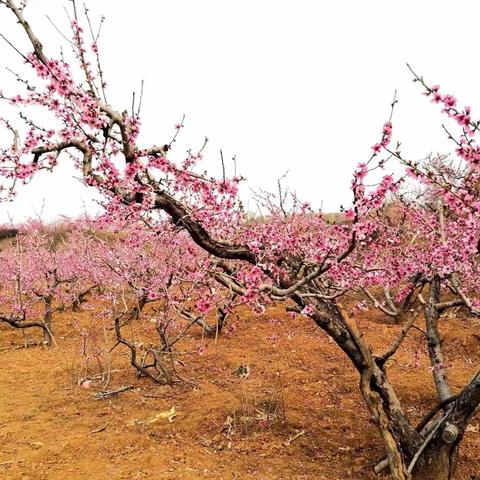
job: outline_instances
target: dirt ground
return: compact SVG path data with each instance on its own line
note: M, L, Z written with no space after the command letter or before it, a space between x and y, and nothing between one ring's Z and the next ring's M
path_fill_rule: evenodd
M21 333L0 326L0 479L191 479L322 480L386 478L373 475L372 467L382 456L381 443L365 409L357 388L358 377L343 354L323 333L306 319L291 320L280 306L275 306L260 318L245 312L230 321L237 328L224 337L208 340L204 355L190 353L183 356L182 375L196 384L171 387L154 385L146 379L138 379L128 364L126 353L119 347L113 351L112 372L107 391L132 384L133 389L102 400L94 399L101 389L100 380L94 378L88 389L80 388L78 382L85 373L80 353L82 342L71 326L90 322L90 312L65 313L55 320L56 346L49 350L42 347L20 348L24 341ZM418 421L435 403L433 384L425 353L421 351L419 367L413 360L420 334L415 332L390 368L393 382L411 418ZM453 388L457 391L472 375L480 363L479 324L459 317L442 319L441 329L446 335L446 346ZM476 416L462 445L457 479L464 480L480 479L480 419ZM370 315L358 323L378 353L388 344L398 329L379 315ZM234 373L242 364L249 367L248 379L240 378Z

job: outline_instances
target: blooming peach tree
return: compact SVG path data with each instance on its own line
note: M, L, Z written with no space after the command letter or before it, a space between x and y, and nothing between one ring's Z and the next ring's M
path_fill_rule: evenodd
M23 225L18 234L9 247L4 247L0 253L1 277L2 289L0 295L2 306L0 321L22 331L26 329L37 328L43 330L44 342L49 347L54 342L53 327L53 318L61 311L74 305L78 298L91 288L87 286L89 281L89 275L81 256L76 248L89 241L77 227L70 229L67 242L66 232L58 233L37 221Z
M18 182L27 182L37 171L54 169L62 153L69 156L82 175L84 182L105 195L106 216L115 219L127 217L142 222L163 241L165 229L179 235L188 235L188 242L202 253L201 275L217 282L223 289L260 312L269 301L284 301L291 312L306 315L336 343L359 373L361 393L383 440L391 476L396 479L451 479L454 475L459 443L480 402L480 372L454 397L449 390L438 332L439 314L447 301L461 302L473 312L477 304L472 295L476 286L477 253L470 241L478 237L479 200L474 182L480 151L475 141L479 124L471 120L470 108L459 110L453 97L440 93L439 87L430 87L419 77L428 97L444 104L444 112L461 126L456 152L471 170L455 178L403 158L398 146L392 146L392 117L385 123L369 160L357 166L351 183L353 202L345 214L348 222L333 224L296 199L288 210L281 198L279 209L270 205L267 222L248 222L238 197L239 177L214 179L194 170L202 154L191 154L179 165L167 158L174 141L145 147L138 142L141 125L139 109L119 111L107 102L97 38L87 42L74 5L71 42L77 61L73 64L49 57L24 15L24 9L12 0L0 0L12 13L29 38L33 52L21 54L34 73L30 80L21 79L22 91L1 93L0 98L19 109L27 129L21 136L9 118L2 121L13 141L0 152L0 172L4 179L4 193L8 196ZM390 312L408 310L414 301L423 305L427 324L426 336L440 403L419 425L413 425L400 402L388 371L388 361L408 333L408 318L398 314L401 329L397 340L387 353L373 352L363 337L354 318L349 316L341 300L346 292L362 289L366 299ZM390 225L382 215L384 204L408 184L404 177L381 176L373 187L368 186L389 159L396 158L407 165L406 175L441 198L443 204L432 213L429 206L405 202L402 206L413 229L423 222L427 223L413 240L414 248L407 248L404 237L409 235ZM37 125L27 112L45 110L53 120L46 125ZM372 292L372 286L385 285L386 303L382 305ZM211 301L208 297L195 305L200 312L208 310ZM456 297L452 300L440 299L441 290L448 288ZM403 266L390 252L406 253ZM151 295L150 285L142 284L139 291ZM166 293L154 286L154 295ZM157 279L146 277L153 287ZM390 289L398 290L391 300Z
M106 308L101 314L114 324L117 345L124 345L130 352L131 365L140 373L159 383L172 383L180 379L176 367L177 348L192 332L198 343L195 351L202 353L207 338L220 334L221 329L234 305L235 294L230 294L208 274L209 257L183 234L178 234L169 222L162 230L141 229L137 224L119 225L113 230L109 219L107 239L95 238L84 257L94 277L91 282L103 286L99 297ZM126 338L122 327L139 320L144 339ZM94 223L103 224L105 220L101 219ZM103 232L98 230L97 237Z

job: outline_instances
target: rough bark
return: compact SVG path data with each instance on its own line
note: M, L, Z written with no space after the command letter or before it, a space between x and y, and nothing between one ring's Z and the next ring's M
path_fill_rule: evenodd
M384 442L391 474L395 480L410 480L410 476L408 472L403 453L396 434L396 430L393 417L389 413L390 404L392 399L388 399L388 404L386 408L377 384L378 366L376 366L372 357L370 350L364 342L355 324L349 320L347 315L343 314L348 329L364 360L364 365L361 371L360 388L364 399L367 406L370 411Z
M314 315L315 322L333 338L339 346L351 359L361 376L360 388L366 404L383 439L387 452L390 469L395 480L405 480L411 478L407 472L407 461L412 458L422 444L422 438L405 416L398 398L388 379L385 371L373 360L370 350L364 341L355 324L338 306L334 301L326 301L322 303L324 315L318 314Z
M453 405L451 415L449 419L449 422L457 427L460 432L463 432L473 416L477 413L480 405L480 372L479 370L470 382L462 391Z
M44 335L44 342L46 346L51 347L53 342L52 323L52 300L49 296L43 299L45 304L44 318L44 322L45 328L43 329Z
M451 397L452 393L449 387L441 338L440 333L438 328L439 312L435 305L439 303L440 297L440 290L441 286L439 277L435 276L432 281L430 287L429 299L425 306L424 310L429 354L430 358L433 376L439 399L443 401Z
M439 440L431 443L427 449L423 452L412 473L412 480L453 480L457 462L458 450L457 446L453 446L443 443Z

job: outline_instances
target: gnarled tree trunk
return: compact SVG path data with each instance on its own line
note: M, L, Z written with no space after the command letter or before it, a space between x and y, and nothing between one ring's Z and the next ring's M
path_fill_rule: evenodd
M457 443L453 446L440 440L438 441L432 441L424 451L415 465L412 472L412 480L453 480L457 462L458 450Z
M53 342L52 325L52 297L48 296L44 298L45 307L44 316L44 322L45 328L43 329L44 337L44 342L46 346L51 347Z

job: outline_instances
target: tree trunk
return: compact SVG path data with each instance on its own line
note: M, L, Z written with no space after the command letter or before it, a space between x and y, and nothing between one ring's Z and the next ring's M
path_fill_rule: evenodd
M216 335L221 333L226 322L228 316L228 312L226 309L220 308L219 308L217 312Z
M45 297L44 300L45 304L44 321L45 328L44 329L44 342L47 347L51 347L53 342L52 325L52 299L49 297Z
M136 302L130 313L130 314L123 324L121 325L122 327L131 323L139 318L141 313L147 302L148 298L146 294L144 294L141 296L136 298Z
M425 318L427 334L429 355L432 369L433 376L439 399L443 401L451 397L452 393L449 387L441 337L438 327L439 313L435 306L440 301L440 278L435 276L430 285L430 289L429 300L425 306Z
M412 480L453 480L457 462L458 450L456 442L454 446L443 442L439 438L439 441L432 441L422 454L412 471Z
M376 364L355 323L350 320L346 312L342 312L342 318L351 335L352 339L363 359L363 364L360 370L360 390L384 443L391 475L394 480L411 480L411 476L407 470L408 464L405 460L413 456L412 452L421 446L419 435L408 421L401 408L400 403L389 383L384 371Z

